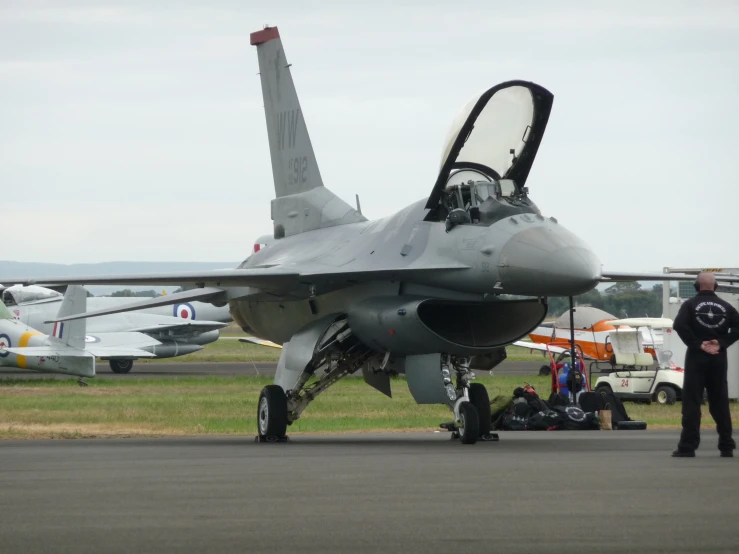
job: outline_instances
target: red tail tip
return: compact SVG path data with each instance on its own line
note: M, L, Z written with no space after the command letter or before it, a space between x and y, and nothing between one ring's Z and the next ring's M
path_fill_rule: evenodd
M275 39L280 38L279 32L277 27L266 27L265 29L250 34L250 45L258 45L269 41Z

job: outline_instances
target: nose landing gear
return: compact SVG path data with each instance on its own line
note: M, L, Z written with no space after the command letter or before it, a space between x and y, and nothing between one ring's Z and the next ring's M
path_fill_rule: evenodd
M451 388L451 382L447 384L450 400L449 404L455 415L455 421L441 424L441 428L451 431L453 440L459 439L462 444L475 444L478 440L485 441L499 441L499 436L491 432L492 426L489 396L484 385L470 382L475 377L473 372L469 370L469 359L450 357L449 362L456 375L456 396Z

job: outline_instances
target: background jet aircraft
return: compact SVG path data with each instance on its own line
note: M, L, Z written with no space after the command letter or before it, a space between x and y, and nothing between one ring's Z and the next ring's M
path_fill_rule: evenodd
M204 345L216 341L219 337L219 330L232 320L227 308L199 302L184 302L169 306L152 308L148 310L116 314L90 319L87 332L91 334L131 331L143 333L155 339L154 343L142 349L148 351L155 357L165 358L179 356L202 350ZM63 300L63 295L57 291L37 286L23 287L17 284L2 291L3 301L17 320L44 333L51 334L54 323L50 321L55 318ZM91 297L86 301L91 309L118 307L131 302L131 298ZM135 357L108 357L110 368L117 373L127 373L132 369Z
M154 285L195 285L197 289L137 302L115 310L96 310L86 316L199 300L229 306L233 318L247 333L283 345L274 383L263 388L258 402L257 427L261 440L279 440L314 398L344 376L361 370L368 384L390 396L390 372L405 372L409 389L418 404L446 404L454 412L455 432L463 443L473 443L490 432L489 400L485 387L472 381L471 362L488 370L505 358L505 346L528 334L545 318L548 296L573 296L590 290L601 280L665 280L663 275L601 274L600 262L585 243L536 207L525 185L549 118L554 96L542 86L524 81L509 81L490 88L468 104L452 127L437 176L428 196L384 219L371 221L324 187L278 30L269 27L250 35L257 51L276 197L270 206L274 232L271 245L252 254L237 269L220 271L53 279L57 283ZM524 295L510 300L502 295Z
M135 332L109 333L102 333L92 336L86 334L86 319L54 324L51 335L46 335L18 320L0 300L0 366L15 367L85 377L95 377L95 357L151 357L155 355L142 349L156 346L159 342L144 334ZM82 286L69 286L61 304L54 304L59 310L58 317L85 313L87 294Z

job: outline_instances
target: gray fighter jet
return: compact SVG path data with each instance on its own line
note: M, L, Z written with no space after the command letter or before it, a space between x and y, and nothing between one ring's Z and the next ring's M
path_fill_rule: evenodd
M530 333L547 313L547 296L574 296L592 289L601 280L665 279L656 275L601 274L601 264L587 245L553 218L542 215L525 185L549 118L554 95L540 85L524 81L507 81L484 91L467 106L452 127L436 180L425 198L382 220L370 221L324 186L277 27L268 27L250 35L258 57L276 197L271 203L274 239L233 270L191 273L68 278L54 279L56 283L158 285L196 285L195 289L110 310L92 311L88 316L194 300L229 306L233 318L247 333L283 345L274 383L263 388L258 402L257 425L260 440L272 441L284 438L288 427L320 393L345 376L362 370L366 382L390 397L390 373L404 373L412 396L420 404L446 404L455 415L451 430L465 443L473 443L490 433L490 411L487 390L473 380L470 364L489 370L505 358L505 346Z

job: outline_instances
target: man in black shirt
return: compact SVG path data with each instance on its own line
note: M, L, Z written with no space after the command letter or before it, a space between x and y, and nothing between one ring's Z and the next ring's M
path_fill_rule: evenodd
M719 437L718 447L722 457L733 457L735 443L732 437L732 427L728 396L727 373L727 348L739 339L739 311L715 294L716 282L713 273L701 272L695 284L698 293L695 297L683 303L672 326L687 347L682 398L682 431L678 447L673 453L673 457L694 457L700 442L701 403L704 389L708 392L709 411L716 424Z

